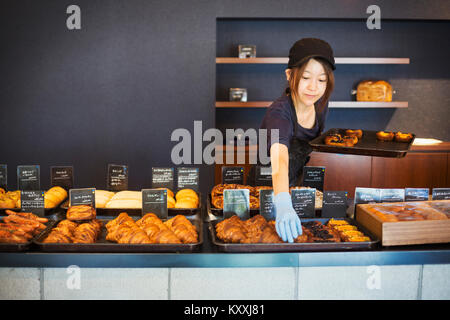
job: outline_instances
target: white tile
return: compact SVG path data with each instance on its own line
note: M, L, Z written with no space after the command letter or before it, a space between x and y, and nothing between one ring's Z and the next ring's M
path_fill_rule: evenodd
M422 281L422 299L427 300L450 300L450 264L442 264L440 265L424 265Z
M376 266L326 267L311 267L299 268L299 291L298 295L299 299L322 299L339 300L354 299L358 300L371 299L387 299L391 300L402 299L418 299L418 289L421 265L402 265L400 266Z
M206 299L217 300L233 299L238 300L258 299L263 300L276 300L283 299L290 300L296 298L296 268L173 268L171 272L170 298L176 300L182 299L195 300L202 300Z
M36 268L0 268L0 300L20 300L24 299L31 300L40 300L40 270Z
M168 268L91 268L73 269L74 271L69 270L65 268L46 268L44 271L44 282L43 293L44 299L64 299L68 300L85 299L127 299L132 300L149 299L156 300L167 299L168 295Z

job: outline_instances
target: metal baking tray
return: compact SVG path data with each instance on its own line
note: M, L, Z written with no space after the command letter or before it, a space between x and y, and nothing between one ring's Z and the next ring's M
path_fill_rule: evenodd
M0 243L0 252L20 252L27 251L33 243L33 239L34 240L38 238L53 227L57 220L50 220L46 223L43 223L48 227L45 229L39 234L35 236L27 242L25 243ZM0 218L0 221L3 221L3 218Z
M198 251L203 242L203 227L201 219L189 219L193 225L197 228L199 240L199 242L191 244L120 244L106 240L107 229L106 229L105 224L114 218L107 216L99 216L96 218L103 222L101 233L96 243L88 244L58 243L43 243L43 241L50 232L52 228L48 229L32 241L41 251L48 252L88 252L92 253L105 252L130 253L152 253L165 252L190 253ZM53 224L56 228L57 223ZM134 217L136 221L139 218Z
M334 218L336 220L345 220L354 225L367 236L371 239L371 241L363 242L341 242L331 243L327 242L319 243L260 243L252 244L230 243L226 243L216 237L216 233L215 230L216 224L224 219L211 221L208 226L213 244L217 246L218 250L224 252L243 253L266 252L293 252L316 251L341 251L364 250L373 250L378 244L380 240L354 220L347 218L344 219ZM301 222L318 221L324 224L331 218L314 218L310 219L302 218Z
M104 216L117 216L123 212L127 212L131 216L142 216L142 209L130 208L96 208L97 215ZM199 207L190 209L186 208L168 208L168 215L171 216L181 215L190 216L198 214L201 212L202 204L202 198L200 193L198 193L199 199ZM61 209L68 210L69 204L68 200L61 205Z
M310 144L315 151L322 152L347 154L362 155L370 156L387 157L401 158L406 155L415 139L415 134L413 134L413 139L409 142L379 141L376 136L377 131L363 130L363 136L354 147L346 147L326 145L324 141L326 136L338 133L345 136L345 129L339 128L333 128L324 133L310 142Z

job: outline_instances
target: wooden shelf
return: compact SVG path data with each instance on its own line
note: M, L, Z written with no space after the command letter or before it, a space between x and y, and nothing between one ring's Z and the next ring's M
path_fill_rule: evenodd
M329 108L408 108L408 102L403 101L387 102L368 102L346 101L329 101ZM264 108L269 107L272 103L272 101L254 101L246 102L224 101L216 101L216 108Z
M410 64L410 58L397 58L375 57L338 57L334 59L336 64ZM216 57L216 64L288 64L288 58L284 57L271 57L249 58L223 57Z

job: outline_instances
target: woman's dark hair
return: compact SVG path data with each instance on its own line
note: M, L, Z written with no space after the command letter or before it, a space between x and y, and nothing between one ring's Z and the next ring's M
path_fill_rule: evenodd
M317 107L318 112L322 113L329 99L334 88L334 74L332 69L330 65L326 60L319 58L311 58L316 60L321 63L325 71L327 78L327 84L326 89L322 97L319 99ZM288 87L286 90L286 94L291 94L294 105L295 106L297 105L296 101L298 100L298 86L307 64L310 59L307 60L299 66L292 68L291 74L288 83Z

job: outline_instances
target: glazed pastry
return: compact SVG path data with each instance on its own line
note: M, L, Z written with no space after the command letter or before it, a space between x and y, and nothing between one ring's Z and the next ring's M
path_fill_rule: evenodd
M376 134L377 139L381 141L391 141L393 140L395 135L394 134L393 132L378 131Z
M66 215L67 219L72 221L83 220L90 220L95 218L96 216L96 210L92 206L86 205L79 205L77 206L71 206L67 211Z
M395 134L395 141L400 142L409 142L413 139L413 135L411 133L407 133L397 132Z

